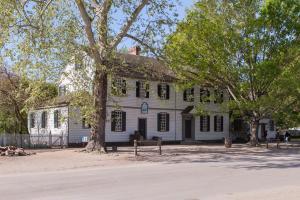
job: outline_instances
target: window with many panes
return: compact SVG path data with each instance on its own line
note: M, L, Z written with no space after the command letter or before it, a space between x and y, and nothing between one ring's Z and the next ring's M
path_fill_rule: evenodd
M149 83L142 81L137 81L136 84L136 97L147 98L149 98L149 91L150 87Z
M167 113L162 112L164 113L158 113L158 122L157 124L159 133L160 132L165 132L169 131L169 114Z
M82 118L82 127L83 129L87 129L91 128L91 125L87 122L86 118Z
M203 132L209 132L210 130L210 116L208 115L204 116L200 116L200 131Z
M215 115L214 118L214 131L217 132L223 132L223 127L224 125L223 120L223 116L219 115Z
M43 111L41 117L41 128L46 128L47 124L47 112L45 111Z
M194 100L194 89L192 88L190 89L186 89L183 94L183 97L184 101L191 102L195 101Z
M224 99L224 95L223 90L215 90L214 94L215 98L214 104L215 103L223 103Z
M55 110L54 113L54 128L60 128L61 124L61 114L60 110Z
M60 87L59 85L59 89L58 94L59 96L63 96L66 95L66 86L65 85L61 85Z
M112 94L117 96L126 95L126 80L122 78L115 78L112 82Z
M120 110L115 110L117 111L112 111L111 116L111 130L115 132L121 132L126 131L126 112L124 112Z
M170 88L169 90L169 85L164 83L160 84L158 84L158 95L161 100L164 100L169 99L169 92Z
M200 102L205 102L209 103L210 101L210 91L207 89L200 89Z

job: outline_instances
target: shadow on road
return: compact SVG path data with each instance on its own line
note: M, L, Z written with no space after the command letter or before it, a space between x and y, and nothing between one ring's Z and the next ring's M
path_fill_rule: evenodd
M183 147L178 145L174 146L163 146L163 154L159 156L155 147L143 147L139 149L139 156L131 159L141 161L156 163L157 162L165 164L188 163L209 163L213 167L225 166L234 169L242 168L252 170L259 170L269 168L279 169L292 168L296 168L300 167L300 147L289 147L285 146L279 149L274 148L267 149L263 147L251 147L244 145L237 145L239 144L233 146L233 148L227 149L221 146L185 146Z

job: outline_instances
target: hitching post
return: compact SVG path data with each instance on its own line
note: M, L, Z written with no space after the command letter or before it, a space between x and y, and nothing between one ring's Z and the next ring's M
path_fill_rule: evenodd
M161 142L162 144L161 139L158 139L159 153L159 155L162 155Z
M137 140L134 140L134 155L137 156Z

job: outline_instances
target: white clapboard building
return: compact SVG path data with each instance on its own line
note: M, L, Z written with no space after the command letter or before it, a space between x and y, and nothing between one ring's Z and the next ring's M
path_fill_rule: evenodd
M163 141L174 141L221 140L229 135L229 112L222 106L222 102L228 100L228 94L224 91L201 87L197 85L185 90L179 90L176 83L176 79L172 72L154 58L145 57L138 54L138 48L133 48L129 54L118 54L123 66L108 82L107 116L105 142L129 142L130 135L138 131L147 139L152 139L154 136L161 137ZM68 137L68 144L76 144L81 143L90 135L90 127L80 115L79 110L71 106L68 102L68 94L75 91L78 86L73 85L75 79L68 77L76 73L76 65L68 65L62 76L59 87L59 96L49 104L30 111L28 119L29 132L33 135L40 134L62 134ZM201 116L196 113L196 107L200 102L205 114Z

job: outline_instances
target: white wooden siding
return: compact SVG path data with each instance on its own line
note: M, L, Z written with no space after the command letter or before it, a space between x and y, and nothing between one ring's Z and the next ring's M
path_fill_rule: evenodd
M33 110L29 112L28 117L28 121L29 133L33 135L40 134L48 134L51 132L52 135L59 135L63 134L64 135L68 134L68 107L66 106L64 107L50 108L46 108L37 110ZM60 110L61 112L61 126L58 128L54 128L54 111L56 110ZM42 114L45 110L47 113L47 121L46 128L41 128L41 122ZM35 126L34 128L30 128L30 114L34 112L35 114Z

